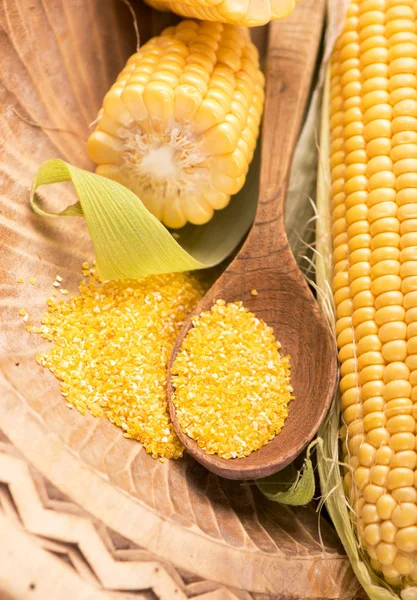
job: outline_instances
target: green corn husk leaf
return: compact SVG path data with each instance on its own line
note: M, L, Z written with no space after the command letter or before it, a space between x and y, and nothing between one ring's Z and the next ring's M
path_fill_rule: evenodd
M293 464L291 464L275 475L257 480L256 483L261 492L270 500L286 505L297 506L302 506L307 504L312 500L315 490L315 483L314 470L310 455L313 448L318 442L314 441L309 446L307 450L302 469L298 472Z
M368 557L361 547L350 517L350 508L344 493L340 459L340 441L339 437L340 419L340 396L337 392L328 415L318 433L320 441L317 452L317 459L322 497L347 554L357 578L371 600L413 600L416 596L412 588L403 590L400 595L380 578L371 567ZM319 173L317 191L317 232L316 281L319 292L318 299L324 313L327 317L330 325L334 331L335 322L331 284L332 274L331 258L332 254L330 201L329 136L329 116L330 76L328 70L327 74L323 102L320 144ZM333 23L333 41L337 36L344 13L345 6L337 6L329 0L330 23Z
M98 271L104 279L140 278L152 274L195 270L215 266L224 260L237 246L251 226L256 210L259 182L259 150L255 156L246 184L241 192L234 197L228 207L216 213L210 222L202 226L187 225L173 236L145 207L137 196L119 183L71 165L59 159L51 159L42 164L35 177L30 198L31 206L40 216L85 217L95 252ZM36 191L42 185L69 181L73 182L79 201L56 214L42 209Z

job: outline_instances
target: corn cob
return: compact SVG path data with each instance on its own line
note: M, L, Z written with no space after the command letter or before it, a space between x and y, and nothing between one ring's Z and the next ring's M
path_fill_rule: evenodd
M97 165L96 173L118 181L136 193L150 211L168 227L179 228L187 223L202 224L211 220L215 209L223 209L244 184L257 141L264 99L264 77L260 69L257 49L251 42L248 30L236 26L186 20L175 27L166 28L161 35L152 39L131 57L104 99L97 126L88 141L89 156Z
M287 17L293 10L297 0L146 0L148 4L159 10L169 10L183 16L206 20L246 26L250 27L263 25L273 20L281 19Z
M341 367L341 392L343 457L347 466L344 479L345 488L360 541L370 557L372 566L390 585L406 587L417 583L417 475L416 467L417 363L417 64L416 3L412 0L352 0L347 13L343 31L335 46L331 64L330 149L333 253L334 275L333 286L337 323L336 327Z

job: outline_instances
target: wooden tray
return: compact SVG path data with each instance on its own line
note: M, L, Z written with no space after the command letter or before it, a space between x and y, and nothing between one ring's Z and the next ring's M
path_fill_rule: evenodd
M104 419L85 417L66 407L54 377L35 363L34 356L43 346L37 337L27 334L17 310L26 306L32 319L39 320L57 272L64 278L65 287L76 293L81 263L93 255L85 224L80 220L42 220L29 211L28 194L36 168L47 158L60 157L81 167L91 168L84 148L90 122L95 118L103 96L135 46L131 15L121 0L1 0L0 5L0 246L0 529L0 597L72 600L122 598L195 600L354 599L360 591L333 528L315 512L315 507L291 509L266 501L252 485L226 481L209 474L189 458L161 463L150 458L136 442L126 440L118 429ZM136 4L143 41L160 30L172 18ZM46 195L59 205L75 196L70 188L63 186ZM26 282L22 286L15 282L20 275ZM33 287L27 280L33 275L37 281Z

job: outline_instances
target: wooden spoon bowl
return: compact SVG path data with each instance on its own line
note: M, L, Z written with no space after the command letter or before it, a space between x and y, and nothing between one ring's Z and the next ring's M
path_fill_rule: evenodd
M170 359L168 379L168 396L171 417L176 431L185 448L197 461L216 474L231 479L249 479L263 477L279 471L294 460L316 433L329 407L337 381L337 364L335 343L317 304L290 250L284 224L284 205L292 158L307 103L321 36L325 4L325 0L302 0L291 17L284 21L271 23L269 29L266 87L266 101L263 127L261 173L259 199L254 225L241 250L205 296L191 316L210 309L216 299L221 298L228 302L243 300L243 305L274 328L276 339L282 343L282 352L291 356L291 378L295 399L290 404L289 415L281 432L268 444L245 458L227 460L205 452L183 432L176 417L175 407L172 401L173 389L170 370L184 338L192 326L191 317L187 320L178 337ZM252 289L259 291L257 297L251 294Z

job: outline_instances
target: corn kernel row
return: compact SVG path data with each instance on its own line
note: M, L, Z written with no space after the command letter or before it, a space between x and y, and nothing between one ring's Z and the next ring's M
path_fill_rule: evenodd
M417 347L417 55L416 4L410 0L352 0L347 13L343 31L335 46L331 69L331 187L334 252L334 291L341 376L343 423L341 433L346 470L345 489L354 514L359 537L371 558L372 565L392 586L417 583L417 493L416 489Z

